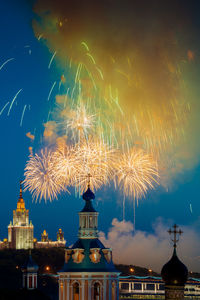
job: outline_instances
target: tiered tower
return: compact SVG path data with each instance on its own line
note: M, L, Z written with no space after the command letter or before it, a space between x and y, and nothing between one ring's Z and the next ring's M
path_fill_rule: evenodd
M93 200L95 197L89 186L87 190L83 195L83 199L85 200L85 205L81 212L79 212L79 228L78 239L72 247L65 250L65 263L63 268L59 273L59 300L119 300L118 282L120 273L116 270L112 261L112 252L111 248L105 248L98 238L98 214L93 207L91 200Z
M20 182L20 193L19 198L17 204L17 209L13 211L13 222L11 221L8 227L8 238L9 248L18 249L32 249L33 247L33 228L34 228L31 221L29 223L29 210L26 209L24 200L22 196L22 182Z

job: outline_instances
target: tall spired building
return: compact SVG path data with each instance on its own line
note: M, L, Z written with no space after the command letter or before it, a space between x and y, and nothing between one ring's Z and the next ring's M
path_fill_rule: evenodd
M119 300L118 288L119 272L116 270L112 260L112 252L111 248L106 248L98 238L98 214L93 207L92 201L95 197L89 186L87 190L83 195L83 199L85 200L85 205L81 212L79 212L79 226L78 239L73 246L65 250L65 263L63 268L59 273L59 300Z
M8 227L8 238L9 248L18 249L32 249L33 247L33 225L31 221L29 223L29 210L26 209L24 200L22 196L22 186L20 181L20 193L19 198L17 204L17 209L13 211L13 222L11 221Z

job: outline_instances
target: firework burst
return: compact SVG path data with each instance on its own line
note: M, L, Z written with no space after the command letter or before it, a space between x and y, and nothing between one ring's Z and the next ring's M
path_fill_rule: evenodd
M75 141L76 139L77 135L78 137L78 141L83 140L81 139L87 138L89 132L93 130L92 129L94 124L94 115L89 115L86 108L84 104L80 104L76 109L77 110L71 110L69 114L68 113L68 118L65 123L65 126L67 131L70 130Z
M114 166L116 173L116 180L119 186L123 191L125 196L130 196L134 198L134 199L138 199L146 194L148 189L154 188L154 184L158 183L157 181L158 177L157 164L150 155L146 154L143 150L134 148L129 150L129 152L120 155L118 160Z
M40 155L36 154L34 156L30 155L30 158L26 165L25 170L25 177L24 184L25 190L29 190L32 194L33 197L36 201L39 200L40 202L43 197L46 202L47 199L51 200L55 198L57 199L57 195L63 190L66 190L66 187L62 185L61 181L60 181L56 171L57 167L55 162L54 153L46 148L45 148L44 152L42 149Z
M61 183L62 186L70 186L72 183L72 179L75 175L76 171L77 157L75 149L73 146L69 146L64 143L63 143L59 145L58 146L53 156L54 164L54 172L55 176L57 179L56 181Z
M112 172L111 163L114 158L114 150L106 144L102 142L96 142L89 141L82 144L81 146L77 145L76 148L76 171L72 180L72 184L78 188L81 193L87 188L88 184L88 178L91 187L93 190L97 190L99 188L103 185L107 185L112 178Z

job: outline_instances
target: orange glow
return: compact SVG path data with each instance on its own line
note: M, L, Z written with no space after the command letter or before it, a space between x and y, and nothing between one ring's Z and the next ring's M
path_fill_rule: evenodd
M46 271L50 271L50 266L46 266L45 269Z

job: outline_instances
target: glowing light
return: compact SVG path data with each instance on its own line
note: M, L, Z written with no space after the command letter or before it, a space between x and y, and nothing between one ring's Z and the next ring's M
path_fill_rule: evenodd
M26 106L25 104L23 109L21 118L20 123L20 128L22 126L22 122L23 122L24 115L27 105Z
M82 104L81 104L75 109L77 110L71 110L66 121L64 122L66 125L66 129L70 129L71 133L72 132L74 139L76 139L76 135L78 135L79 142L81 138L86 137L89 132L90 131L91 131L94 124L94 115L89 115L87 112L86 107Z
M50 68L52 63L54 58L55 58L57 52L55 51L50 60L48 67L49 70Z
M8 101L1 110L0 112L0 116L1 115L9 103Z
M0 70L9 62L15 59L13 58L11 58L7 60L0 66Z
M130 196L134 198L134 199L138 199L146 194L148 189L154 188L154 184L157 183L158 176L157 163L152 159L150 155L146 154L143 150L132 148L127 153L123 153L119 158L114 167L116 171L116 179L119 186L123 191L126 196Z
M50 90L49 93L47 100L48 101L49 101L53 90L56 84L56 80L52 85Z
M76 156L77 160L76 167L76 171L72 180L72 184L78 188L79 188L81 193L87 189L88 183L88 177L90 177L90 185L93 191L99 188L103 185L107 185L112 178L112 172L111 163L113 159L114 154L112 149L102 142L96 142L88 141L79 146L77 144L76 151Z
M54 198L57 198L58 193L62 191L67 189L59 182L58 177L55 173L55 164L54 153L46 148L45 148L44 152L42 149L40 155L36 154L34 156L30 155L30 158L26 165L25 170L25 177L24 184L25 190L29 190L32 194L33 198L37 201L37 199L41 200L43 197L45 200L49 199L50 201Z
M14 102L19 94L22 90L21 88L15 95L11 103L9 108L7 116L8 115L9 117L10 112Z

